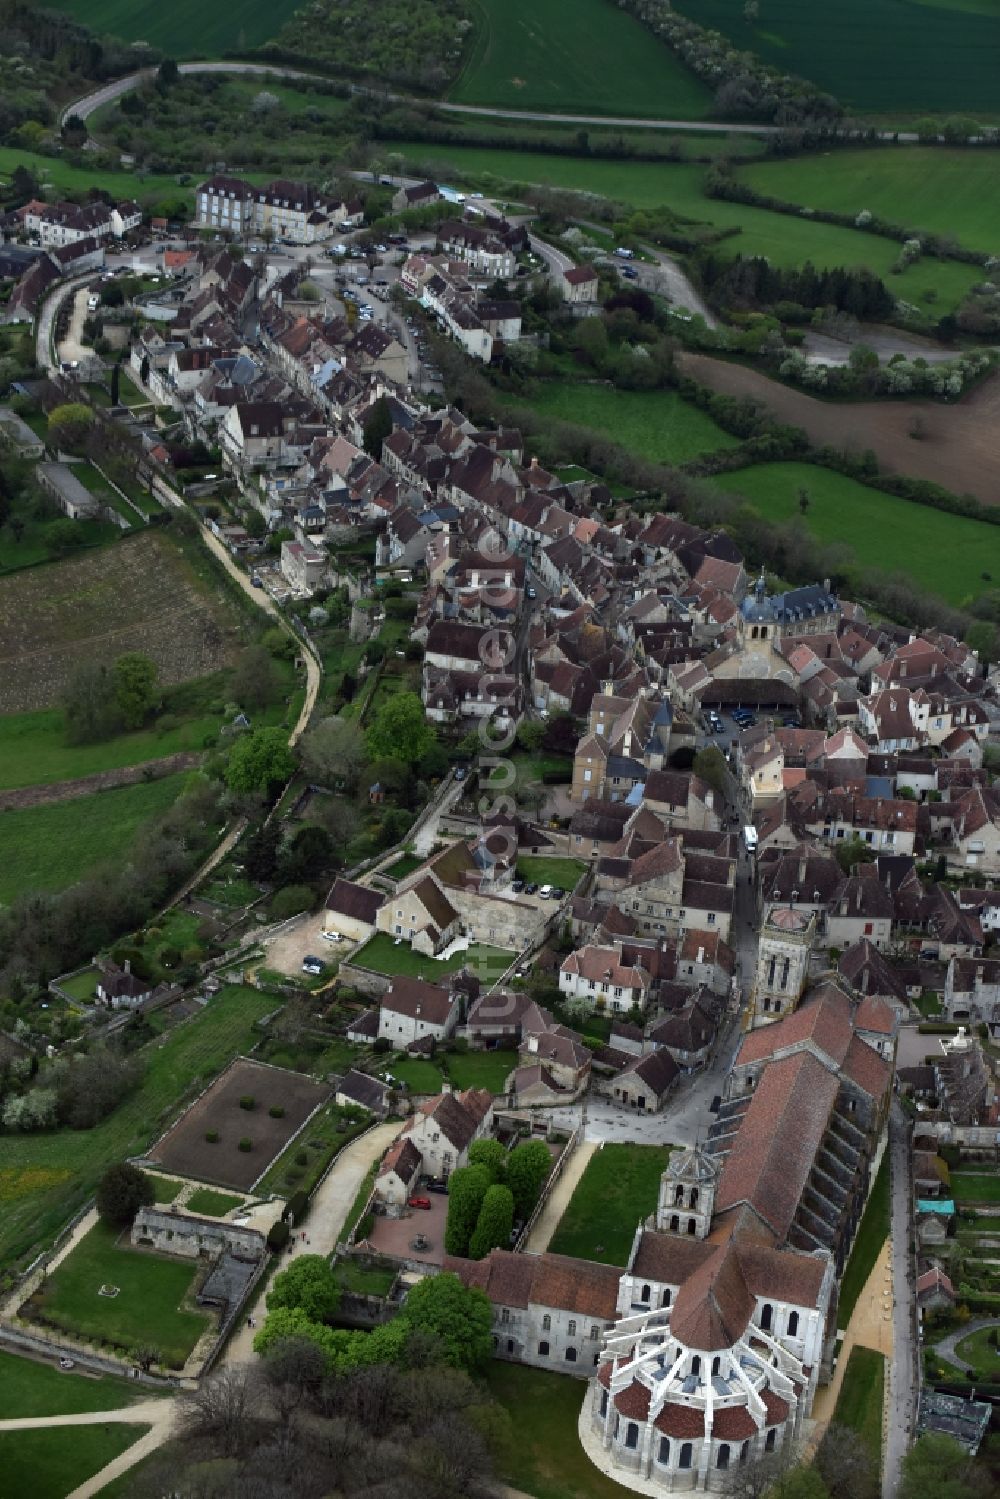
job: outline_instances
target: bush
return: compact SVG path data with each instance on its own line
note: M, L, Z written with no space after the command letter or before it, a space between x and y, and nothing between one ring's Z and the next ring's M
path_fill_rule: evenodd
M248 1153L252 1150L252 1140L248 1137L244 1137L239 1141L238 1148L241 1152Z
M240 1108L247 1111L252 1111L255 1106L255 1100L253 1095L244 1095L240 1097L239 1104Z
M267 1246L273 1251L278 1252L287 1245L290 1238L290 1228L288 1223L281 1218L271 1226L267 1236Z
M294 1159L294 1163L299 1166L304 1167L308 1164L308 1157L307 1153L304 1149L300 1149L295 1154Z
M205 1139L207 1143L217 1143L220 1139L218 1130L210 1130L205 1132Z
M283 1217L293 1222L298 1221L305 1211L308 1205L308 1194L300 1189L291 1195L287 1202Z
M127 1162L121 1162L108 1168L98 1185L96 1195L96 1207L101 1220L118 1227L125 1227L130 1225L140 1207L153 1205L154 1191L152 1182L141 1170Z
M270 1117L277 1119L284 1117L285 1113L284 1107L280 1105L272 1105L268 1110Z

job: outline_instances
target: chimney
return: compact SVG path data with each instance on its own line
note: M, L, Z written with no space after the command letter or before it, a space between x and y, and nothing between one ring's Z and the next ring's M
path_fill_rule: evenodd
M131 960L127 957L124 962L124 974L131 974Z
M696 961L698 965L701 965L704 959L704 948L701 946L699 946L697 953Z
M805 885L807 866L807 860L805 852L801 852L798 865L798 883L800 887Z
M825 593L829 594L831 590L831 579L828 577L823 580L823 588Z

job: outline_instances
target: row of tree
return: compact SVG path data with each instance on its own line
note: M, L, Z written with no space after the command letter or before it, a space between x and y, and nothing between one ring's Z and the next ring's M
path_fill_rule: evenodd
M514 1222L525 1223L534 1207L551 1167L551 1159L547 1148L541 1141L524 1141L508 1153L500 1141L490 1139L473 1142L468 1153L469 1164L453 1172L449 1180L448 1211L444 1245L449 1254L476 1259L486 1258L492 1248L509 1248Z

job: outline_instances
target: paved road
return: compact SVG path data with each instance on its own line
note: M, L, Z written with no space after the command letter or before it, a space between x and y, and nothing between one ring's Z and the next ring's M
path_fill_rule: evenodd
M890 1114L888 1147L891 1167L891 1215L890 1220L893 1317L893 1355L889 1368L889 1396L886 1414L883 1472L883 1499L894 1499L900 1479L901 1463L911 1441L915 1427L917 1383L916 1350L914 1345L915 1289L910 1243L912 1192L908 1123L898 1102L894 1100Z
M967 1324L935 1344L935 1353L964 1373L974 1373L973 1367L956 1353L956 1344L970 1335L980 1330L993 1327L1000 1327L1000 1318L971 1319Z
M54 320L64 300L82 286L89 284L93 279L95 272L91 271L82 275L76 276L58 284L40 308L36 328L36 361L40 368L50 371L58 369L58 364L51 351L51 333Z

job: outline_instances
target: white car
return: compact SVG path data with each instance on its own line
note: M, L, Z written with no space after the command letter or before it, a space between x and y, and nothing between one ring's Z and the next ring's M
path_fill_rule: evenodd
M336 932L329 932L325 931L320 934L323 940L333 943L340 943L343 939L341 934Z
M551 898L554 892L554 887L549 884L545 884L540 887L538 892L540 899L547 899Z

